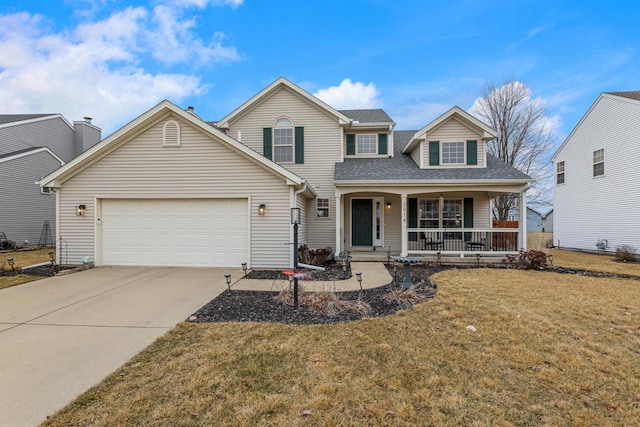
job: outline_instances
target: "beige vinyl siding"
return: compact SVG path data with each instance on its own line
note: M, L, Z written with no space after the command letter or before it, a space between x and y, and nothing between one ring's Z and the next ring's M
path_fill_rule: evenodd
M429 168L429 146L428 141L451 142L466 142L468 140L477 140L477 165L469 166L468 167L486 167L486 158L485 154L486 148L486 143L482 141L482 135L476 131L466 126L466 125L454 118L450 118L438 126L434 129L427 133L423 151L423 168ZM467 167L466 165L441 165L437 167Z
M335 162L341 162L341 136L342 130L336 120L310 104L286 88L282 88L231 124L228 134L235 137L240 130L242 137L242 143L263 154L263 128L272 127L278 118L287 117L292 121L294 126L304 126L304 164L285 163L281 165L306 180L317 193L317 197L330 199L330 218L317 218L313 213L315 206L315 200L308 200L305 223L307 242L310 247L321 247L330 246L335 249L335 192L333 182Z
M419 167L423 167L421 163L421 151L423 150L427 152L427 157L428 155L428 144L424 142L419 142L415 147L411 153L410 152L411 157L414 161ZM428 163L428 156L426 159Z
M290 249L288 245L290 234L290 190L284 180L178 119L172 118L180 122L182 143L180 147L162 147L162 127L165 121L157 123L66 182L60 192L60 237L68 242L69 262L76 264L85 256L94 256L94 219L100 218L100 211L96 212L95 199L136 197L147 198L245 198L249 200L251 268L289 266ZM83 217L75 217L75 207L79 204L87 205L87 214ZM266 204L268 213L264 216L258 216L258 206L262 203Z

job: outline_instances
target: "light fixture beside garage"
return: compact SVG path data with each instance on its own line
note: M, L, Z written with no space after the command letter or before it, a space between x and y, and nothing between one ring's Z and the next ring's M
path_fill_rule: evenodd
M260 216L264 216L266 212L266 205L264 204L260 204L259 207L258 212Z
M86 212L86 205L78 205L76 209L76 215L79 216L85 216Z

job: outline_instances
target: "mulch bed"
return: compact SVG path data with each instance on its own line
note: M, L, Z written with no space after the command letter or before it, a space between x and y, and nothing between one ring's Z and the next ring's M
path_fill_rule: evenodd
M313 281L336 281L349 279L352 276L350 268L347 268L345 272L340 265L325 265L325 271L313 270L309 270L307 271L313 275ZM288 280L288 276L283 273L282 270L253 270L248 273L246 277L250 279L282 280Z
M0 270L0 276L10 276L14 275L23 274L34 276L45 276L43 277L52 276L58 272L77 269L77 267L70 267L56 266L54 270L51 265L45 265L47 266L36 267L25 269L18 268L14 272L10 270Z
M358 320L365 316L355 311L344 311L333 316L315 311L302 306L296 311L293 306L278 302L273 298L279 293L274 291L246 291L232 290L225 291L191 316L187 321L194 323L233 322L270 322L301 325L306 324L330 324ZM402 309L410 308L411 304L404 301L391 300L387 298L389 292L399 289L394 283L381 287L359 291L339 292L340 299L354 301L359 298L371 306L371 313L368 317L376 317L390 315ZM428 278L433 274L453 267L437 267L422 265L412 266L411 275L414 291L418 294L430 299L435 297L436 291ZM270 270L252 271L248 276L254 278L283 279L287 276L280 277ZM402 266L387 266L393 278L397 274L398 281L402 281ZM314 280L332 280L324 278L314 272Z

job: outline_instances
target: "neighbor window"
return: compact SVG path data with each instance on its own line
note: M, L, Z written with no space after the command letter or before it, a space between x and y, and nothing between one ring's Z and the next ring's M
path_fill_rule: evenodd
M565 162L563 161L557 163L557 184L563 184L565 181Z
M293 162L293 125L290 119L282 118L276 121L273 131L273 160L278 163L289 163Z
M48 194L46 195L50 194L50 188L46 187L41 187L40 190L41 194Z
M320 218L328 218L329 216L329 209L330 207L328 198L318 198L317 201L317 217Z
M357 137L357 154L377 154L377 139L375 134L358 134Z
M464 142L442 142L442 164L464 164Z
M593 175L594 177L604 175L604 149L600 149L593 152Z

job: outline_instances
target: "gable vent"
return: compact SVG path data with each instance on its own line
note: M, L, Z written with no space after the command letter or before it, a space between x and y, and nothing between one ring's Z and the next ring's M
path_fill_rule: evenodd
M172 120L165 123L163 129L163 146L180 146L181 141L180 140L180 127L178 122Z

